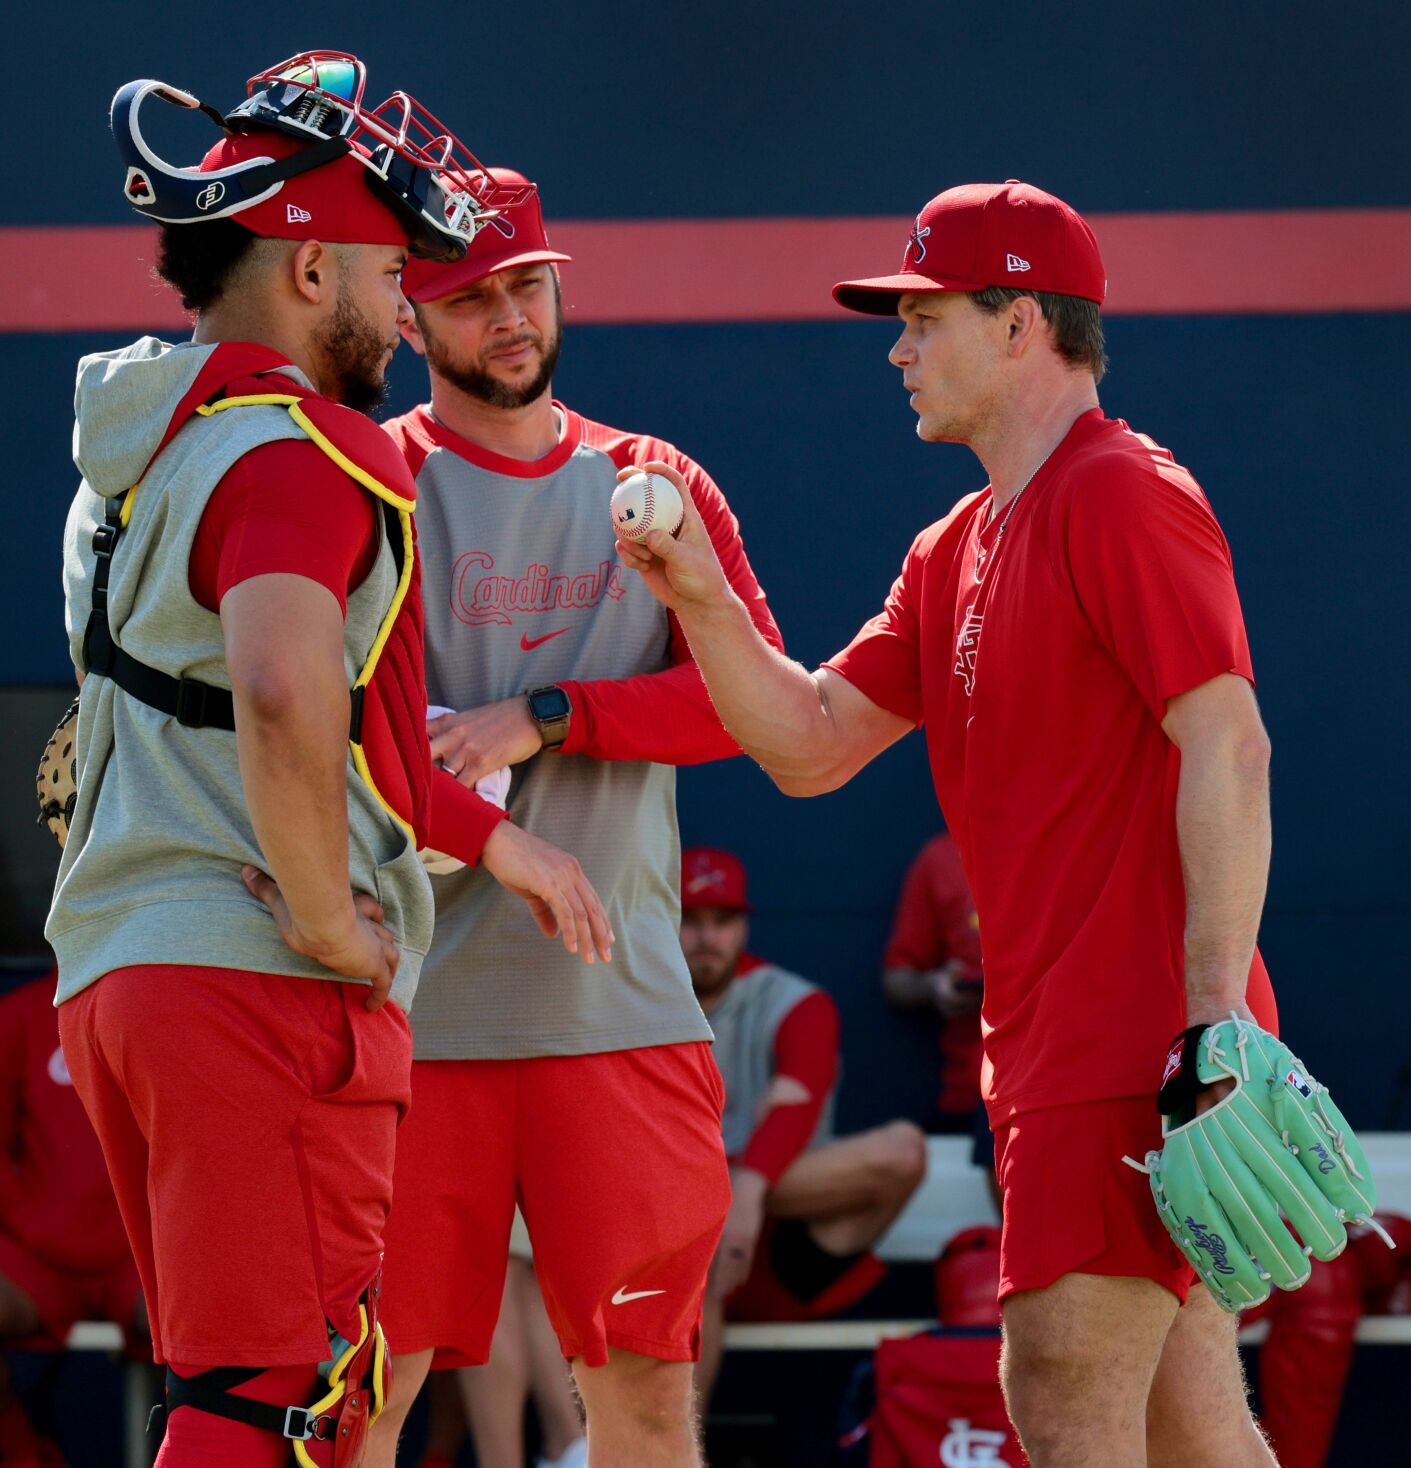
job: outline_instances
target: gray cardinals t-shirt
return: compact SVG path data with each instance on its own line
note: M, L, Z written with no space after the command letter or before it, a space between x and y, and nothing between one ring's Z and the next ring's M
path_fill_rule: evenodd
M651 762L544 753L514 768L508 807L517 824L577 857L604 903L617 939L611 963L587 965L539 932L525 904L478 867L434 878L436 937L421 973L413 1024L417 1060L478 1059L580 1054L711 1039L711 1031L695 999L679 943L679 853L674 767ZM619 679L671 667L668 615L636 575L620 567L608 508L618 467L656 457L704 474L668 443L610 430L562 409L563 438L547 456L532 463L503 458L460 438L421 408L386 425L407 455L418 485L417 517L426 619L426 673L430 702L465 710L564 680Z

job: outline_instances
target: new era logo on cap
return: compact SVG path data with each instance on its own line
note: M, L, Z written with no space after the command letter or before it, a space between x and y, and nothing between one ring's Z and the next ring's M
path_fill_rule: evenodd
M286 222L292 224L297 223L301 224L310 223L313 217L310 212L290 202L286 207Z
M1006 267L1009 272L1025 272L1031 269L1030 262L1013 253L1008 253L1006 259Z

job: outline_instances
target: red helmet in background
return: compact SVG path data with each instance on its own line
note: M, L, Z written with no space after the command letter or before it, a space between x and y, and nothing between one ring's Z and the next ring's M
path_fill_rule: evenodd
M962 1229L947 1242L935 1264L934 1275L937 1315L942 1324L948 1326L1000 1326L1001 1320L998 1293L1000 1278L1000 1228L991 1224Z

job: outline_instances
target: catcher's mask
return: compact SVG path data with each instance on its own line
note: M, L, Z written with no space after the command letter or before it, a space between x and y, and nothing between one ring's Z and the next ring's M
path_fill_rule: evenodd
M364 107L365 67L356 57L330 50L298 54L248 80L246 101L224 116L183 90L158 81L137 79L119 90L112 103L111 127L127 168L123 191L130 204L145 217L171 224L236 216L270 200L293 178L349 156L365 167L376 194L394 211L406 229L413 254L426 259L459 260L478 229L504 209L520 201L520 193L499 183L454 135L408 94L398 90L375 108ZM167 103L204 112L229 138L271 130L301 144L297 151L245 156L227 166L175 167L159 157L142 133L141 106L153 94ZM291 204L287 221L297 226L302 211Z

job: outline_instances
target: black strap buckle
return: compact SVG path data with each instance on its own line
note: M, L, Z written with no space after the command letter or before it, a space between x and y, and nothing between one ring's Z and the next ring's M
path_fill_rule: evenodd
M176 681L176 703L174 715L179 723L190 728L200 728L205 726L208 686L199 680L183 677Z
M95 529L92 541L92 548L96 557L105 560L111 560L121 527L105 522Z

